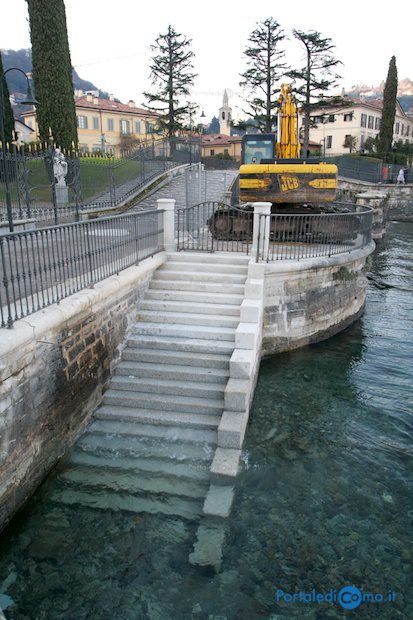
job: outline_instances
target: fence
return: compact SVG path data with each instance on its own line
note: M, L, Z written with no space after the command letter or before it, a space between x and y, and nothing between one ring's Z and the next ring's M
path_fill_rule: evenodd
M175 166L200 160L200 141L175 138L154 140L141 146L136 150L121 158L105 157L98 155L84 156L74 151L63 153L67 169L63 188L56 183L54 162L57 151L54 143L33 149L13 145L9 148L0 149L0 221L8 222L12 231L15 220L32 219L45 224L55 224L67 221L77 221L82 210L93 208L103 209L116 207L138 192L140 188L158 176Z
M368 207L356 207L355 205L343 203L335 207L340 211L332 213L286 215L282 214L259 214L256 260L270 261L283 260L297 260L316 257L330 256L345 253L368 245L371 241L371 235L374 210Z
M0 268L2 275L0 286L0 327L11 327L14 321L55 303L116 273L162 250L163 246L163 211L147 211L56 226L18 233L0 235Z

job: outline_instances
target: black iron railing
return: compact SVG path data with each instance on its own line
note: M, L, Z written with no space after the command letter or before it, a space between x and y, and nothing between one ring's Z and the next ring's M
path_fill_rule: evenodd
M0 327L11 327L15 321L61 300L131 266L163 249L163 211L144 211L126 215L116 216L16 233L0 234Z
M336 205L335 213L305 214L279 214L259 215L256 257L256 261L297 260L316 257L330 256L345 253L368 245L371 241L371 235L374 210L368 207L358 207L354 205Z

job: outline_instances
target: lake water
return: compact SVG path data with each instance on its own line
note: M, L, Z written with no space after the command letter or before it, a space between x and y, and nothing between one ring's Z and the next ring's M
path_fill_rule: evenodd
M8 619L25 620L85 619L98 620L236 620L308 618L413 618L412 541L413 504L411 496L413 408L413 224L392 223L370 262L368 302L363 318L343 333L323 343L263 361L243 453L232 514L228 520L221 572L196 569L187 563L199 524L159 515L121 513L55 505L49 499L55 482L53 474L0 538L0 603Z

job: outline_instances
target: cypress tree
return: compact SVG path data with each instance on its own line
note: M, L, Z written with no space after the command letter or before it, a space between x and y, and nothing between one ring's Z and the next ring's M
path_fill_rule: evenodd
M6 78L4 78L2 83L3 99L2 103L3 115L5 138L6 143L11 143L12 139L12 133L14 129L14 118L12 109L9 97L9 92L6 80ZM4 71L2 60L1 51L0 53L0 77L3 75Z
M388 154L391 150L393 139L393 128L395 119L398 81L396 62L396 57L392 55L389 65L387 77L384 89L382 115L381 124L378 139L378 151L385 161L387 160Z
M72 77L72 68L68 40L64 0L27 0L28 6L32 48L33 72L33 79L38 102L37 111L37 120L39 128L40 140L46 142L49 135L49 128L51 128L55 143L60 147L71 149L72 141L77 147L77 126Z

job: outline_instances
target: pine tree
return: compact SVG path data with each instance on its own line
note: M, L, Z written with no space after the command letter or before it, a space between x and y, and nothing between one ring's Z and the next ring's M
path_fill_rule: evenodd
M297 97L300 101L304 112L304 120L303 153L307 153L309 149L310 115L312 110L323 104L324 108L329 103L328 98L324 98L324 94L331 88L337 85L337 80L340 76L335 73L335 68L342 62L334 58L333 53L334 46L330 38L322 38L320 32L312 31L305 33L294 29L293 35L305 47L305 65L300 69L289 71L288 76L294 80L298 80L298 85L294 87ZM333 100L337 104L337 97Z
M247 89L252 97L248 102L249 108L246 113L253 116L260 130L266 133L271 132L276 119L277 100L274 96L275 87L276 83L285 72L286 64L282 61L286 52L278 47L285 38L283 31L276 20L271 17L257 23L257 28L251 32L248 40L250 45L245 49L244 54L247 58L248 69L241 75L242 79L240 86Z
M12 109L9 97L9 92L6 80L6 78L3 78L2 87L3 97L2 104L5 138L5 142L10 144L12 140L12 133L14 129L14 118ZM0 53L0 77L3 76L4 70L2 60L1 51Z
M378 152L386 162L389 152L391 151L393 139L393 128L395 119L396 109L398 78L395 56L392 56L389 65L387 77L384 88L383 99L382 117L377 146Z
M73 90L72 69L68 40L64 0L27 0L28 6L32 48L33 72L33 79L38 102L37 111L37 120L39 128L40 139L43 143L48 140L50 127L56 144L62 148L72 149L72 141L77 147L77 124Z
M166 130L169 137L173 137L178 129L182 128L185 124L184 120L188 115L188 106L181 103L182 97L187 96L196 76L193 72L193 66L192 61L195 55L190 48L191 41L182 34L176 32L172 26L168 26L167 33L159 35L151 49L154 53L150 67L152 84L158 88L155 93L144 92L144 96L148 99L147 108L161 114L159 122L162 130Z

